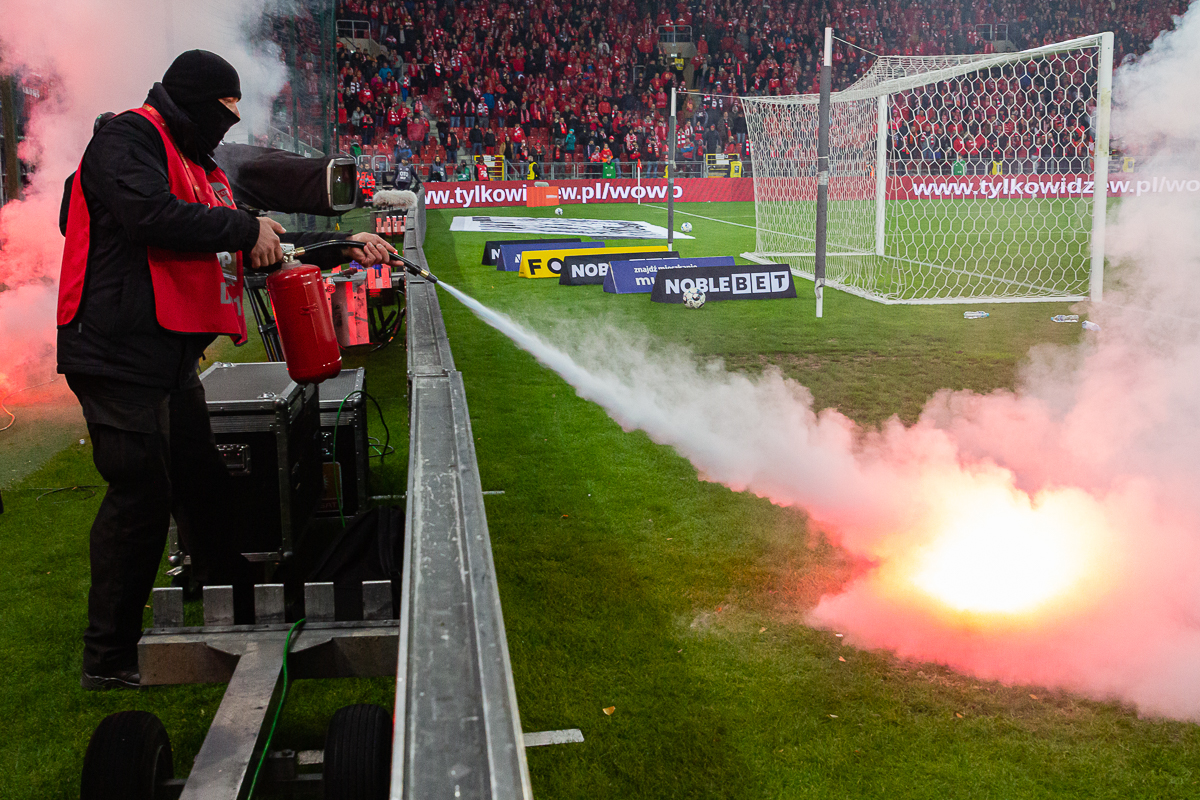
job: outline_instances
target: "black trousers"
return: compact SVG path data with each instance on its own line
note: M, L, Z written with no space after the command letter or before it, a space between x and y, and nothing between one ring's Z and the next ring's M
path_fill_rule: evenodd
M214 442L202 385L197 380L185 388L167 390L87 377L68 376L68 383L81 401L92 442L94 463L108 486L90 533L91 586L88 599L88 626L84 635L83 670L95 675L137 668L137 643L141 634L143 614L161 562L171 515L175 518L182 544L192 558L194 578L203 585L234 584L238 610L244 612L253 592L251 566L238 551L243 532L237 520L225 511L230 477Z

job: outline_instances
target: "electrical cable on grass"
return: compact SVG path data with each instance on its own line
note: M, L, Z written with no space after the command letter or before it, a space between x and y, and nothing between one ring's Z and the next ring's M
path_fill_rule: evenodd
M35 498L35 502L41 501L43 498L60 493L67 492L88 492L82 499L89 499L95 496L97 489L105 488L105 485L78 485L74 486L49 488L41 487L34 489L36 491L44 491Z
M293 643L293 637L304 624L307 619L301 618L291 626L286 639L282 664L282 686L279 700L272 723L263 746L262 752L254 773L247 796L247 800L253 796L260 773L269 755L271 743L286 699L289 686L288 665L288 656Z
M48 381L24 387L13 391L4 396L0 401L0 411L9 416L9 421L2 427L0 427L0 432L6 431L14 425L16 420L15 416L5 405L8 399L17 394L25 391L47 385L58 380L58 375Z
M382 458L395 452L395 449L389 445L382 445L378 437L367 437L372 451L371 458Z
M370 394L365 395L376 407L380 422L384 429L385 433L385 440L379 455L382 464L383 458L388 454L394 452L394 448L390 448L390 431L378 400Z
M341 415L346 402L351 398L357 395L367 398L374 404L385 432L385 438L383 446L378 453L381 467L386 455L394 451L390 446L390 430L387 425L380 405L376 398L362 390L354 390L343 397L339 404L334 421L334 431L331 448L335 463L337 458L337 439ZM343 530L346 526L340 478L335 488L340 522Z

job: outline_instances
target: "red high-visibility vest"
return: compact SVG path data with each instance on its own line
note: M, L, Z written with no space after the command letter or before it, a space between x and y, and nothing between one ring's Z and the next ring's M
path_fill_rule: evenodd
M180 333L210 333L230 335L238 345L246 341L246 326L242 307L243 269L241 254L233 254L236 262L236 283L227 283L216 253L194 253L165 249L148 245L146 249L154 293L157 321L165 329ZM70 324L78 313L86 274L90 240L90 216L82 187L82 160L72 187L59 288L57 322L60 326ZM162 136L166 151L170 192L184 202L236 208L225 173L219 167L208 173L181 154L158 111L148 104L131 111L150 121Z

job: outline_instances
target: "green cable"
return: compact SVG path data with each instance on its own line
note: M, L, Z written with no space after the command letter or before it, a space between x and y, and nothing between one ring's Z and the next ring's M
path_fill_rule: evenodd
M334 431L332 443L332 455L334 462L339 464L337 450L337 437L340 426L340 418L346 401L353 397L358 395L373 402L379 415L380 421L385 431L386 436L383 448L380 452L380 459L381 467L390 442L390 433L381 407L376 399L363 390L354 390L346 395L339 404L335 417ZM341 475L339 470L336 491L340 523L343 530L346 526L346 521L344 515Z
M255 770L246 800L253 796L260 773L269 755L270 747L280 715L286 699L289 684L288 671L288 657L293 641L293 637L305 622L305 618L301 618L293 624L287 635L283 657L282 668L283 685L279 702L257 766Z

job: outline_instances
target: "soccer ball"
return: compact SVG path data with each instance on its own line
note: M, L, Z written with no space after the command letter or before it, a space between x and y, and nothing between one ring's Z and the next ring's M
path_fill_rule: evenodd
M562 216L563 214L563 210L561 207L557 207L554 212L556 216Z
M692 229L692 226L690 222L684 222L681 226L681 231L684 233L690 233Z
M701 292L693 288L684 290L682 296L684 305L689 308L698 309L705 303L705 293Z

